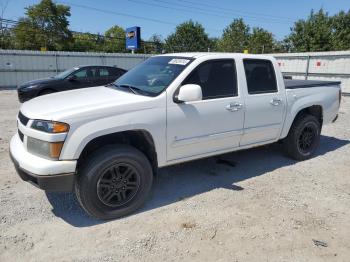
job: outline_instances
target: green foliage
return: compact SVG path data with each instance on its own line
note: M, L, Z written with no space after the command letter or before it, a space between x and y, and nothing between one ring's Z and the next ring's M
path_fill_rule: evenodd
M321 8L316 14L312 9L310 16L305 20L300 20L295 23L293 28L291 29L291 33L287 40L290 44L292 51L302 52L313 51L330 51L333 49L332 40L332 27L331 18Z
M70 7L54 3L50 0L43 0L38 4L26 8L26 17L19 20L19 22L13 30L16 48L23 49L39 49L43 46L49 50L64 50L68 48L72 38L72 34L68 28L69 23L67 18L70 16Z
M332 39L332 49L335 50L349 50L350 48L350 10L347 12L342 11L332 17L331 20L333 32Z
M252 34L250 35L249 40L249 52L255 54L267 53L271 53L275 51L274 49L275 47L275 41L272 33L269 32L261 28L255 27L257 28L253 28Z
M165 46L167 52L193 52L207 51L211 44L208 35L202 25L197 22L191 20L181 24L177 26L175 32L167 37Z
M115 25L109 29L105 32L105 41L103 50L106 52L112 52L116 53L120 52L124 52L126 51L125 46L125 30L119 26Z
M278 42L276 42L272 33L267 31L262 28L256 27L251 30L249 26L245 23L243 19L234 19L232 23L227 27L225 28L221 39L218 40L217 45L217 50L225 52L236 52L241 53L245 50L247 50L251 53L259 54L262 53L271 53L276 51L276 49L282 49Z
M250 28L243 20L242 18L238 19L234 19L232 23L227 27L224 29L222 37L218 42L218 50L224 52L242 52L249 47L249 41L250 33L249 35Z
M164 42L161 36L162 35L153 34L149 39L148 41L143 43L143 44L145 47L145 53L151 54L155 54L162 53L164 46Z
M97 36L93 34L87 33L73 33L73 42L70 49L71 51L88 52L95 52L99 48L98 44L97 44L99 40Z
M13 34L12 36L11 30L6 29L2 28L0 32L0 49L12 49L13 47L13 42L14 44L13 38Z

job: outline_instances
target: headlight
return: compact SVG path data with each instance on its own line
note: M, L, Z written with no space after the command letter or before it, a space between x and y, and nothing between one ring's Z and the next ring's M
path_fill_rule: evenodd
M64 133L69 131L69 126L68 124L59 122L42 120L34 120L31 126L31 128L41 131L49 133Z
M50 142L39 140L28 136L27 141L27 150L32 153L43 157L46 158L57 160L59 158L63 145L64 142Z

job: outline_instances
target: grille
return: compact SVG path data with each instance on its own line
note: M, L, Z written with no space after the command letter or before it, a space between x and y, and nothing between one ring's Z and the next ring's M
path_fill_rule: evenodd
M23 143L24 137L23 133L19 130L18 129L18 133L21 140Z
M26 126L29 120L30 119L25 116L20 112L19 111L18 117L21 123Z

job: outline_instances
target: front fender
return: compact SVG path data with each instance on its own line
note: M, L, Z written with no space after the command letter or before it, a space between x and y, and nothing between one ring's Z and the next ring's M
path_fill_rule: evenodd
M161 163L165 160L166 155L165 148L165 109L164 112L159 108L152 108L141 111L143 112L138 111L126 113L126 114L110 116L87 121L70 130L61 153L60 160L73 159L78 159L85 146L92 140L98 137L119 132L137 130L144 130L150 133L153 138L158 156L158 162Z

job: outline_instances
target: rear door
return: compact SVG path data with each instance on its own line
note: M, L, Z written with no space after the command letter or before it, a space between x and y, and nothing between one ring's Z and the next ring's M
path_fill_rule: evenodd
M276 76L273 64L270 60L256 59L243 59L243 63L246 79L247 88L245 98L245 110L244 133L240 145L242 146L275 140L279 137L279 134L282 127L285 107L285 96L284 89L278 88Z

